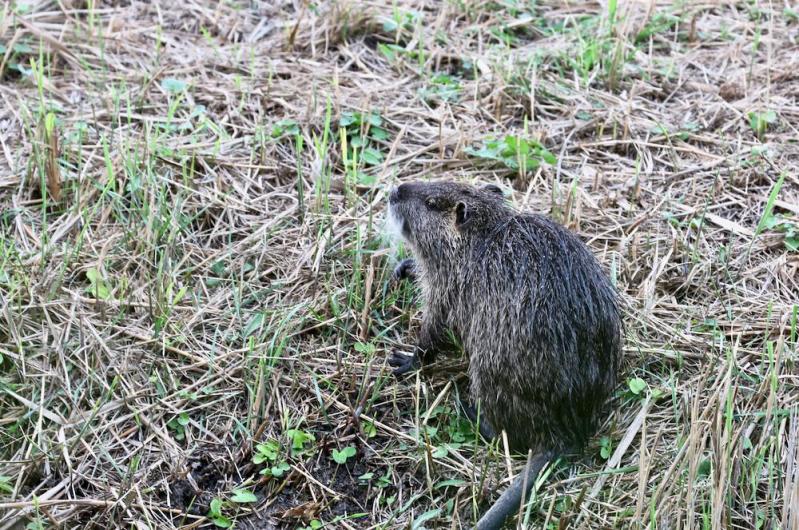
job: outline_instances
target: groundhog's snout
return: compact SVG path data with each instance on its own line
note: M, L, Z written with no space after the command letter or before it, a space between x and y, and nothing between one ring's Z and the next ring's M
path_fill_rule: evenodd
M407 239L411 236L411 228L407 218L401 210L404 210L398 205L410 197L410 186L407 184L401 184L400 186L393 188L389 194L389 218L392 224L403 237Z
M392 189L392 190L389 196L389 204L395 204L406 199L409 193L409 185L406 183Z

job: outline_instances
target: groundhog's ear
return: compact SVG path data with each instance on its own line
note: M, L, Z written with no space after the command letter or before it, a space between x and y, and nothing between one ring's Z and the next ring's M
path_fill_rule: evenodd
M456 226L460 227L461 226L468 221L469 215L467 206L465 202L462 201L457 203L455 208L456 220Z
M484 191L502 196L504 196L503 190L499 186L492 184L488 184L482 188L483 190Z

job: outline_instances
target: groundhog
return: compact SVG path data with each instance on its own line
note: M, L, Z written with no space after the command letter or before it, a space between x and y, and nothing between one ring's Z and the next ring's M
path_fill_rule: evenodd
M480 410L480 421L489 423L483 432L506 433L511 449L535 455L526 469L477 524L478 530L498 529L510 513L517 511L540 469L555 456L579 451L601 422L608 398L616 385L621 356L621 321L616 292L593 255L577 236L544 216L518 212L507 203L499 187L490 185L479 188L456 182L403 183L389 194L389 214L416 259L402 261L395 270L395 278L414 277L420 286L423 302L422 324L415 355L393 354L388 361L398 376L430 360L447 342L447 329L459 340L469 358L469 387L472 404Z

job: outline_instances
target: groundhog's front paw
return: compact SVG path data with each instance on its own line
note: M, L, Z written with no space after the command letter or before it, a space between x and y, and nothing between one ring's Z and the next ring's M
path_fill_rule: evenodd
M414 280L416 277L416 263L414 259L410 258L406 258L399 263L395 268L392 275L392 282L396 283L403 279L407 279Z
M460 407L469 420L479 426L480 435L487 441L492 441L496 436L496 432L485 417L480 417L477 408L471 403L459 400Z
M394 375L399 376L419 368L419 359L417 354L409 355L403 354L396 351L393 351L388 359L388 363L393 369Z

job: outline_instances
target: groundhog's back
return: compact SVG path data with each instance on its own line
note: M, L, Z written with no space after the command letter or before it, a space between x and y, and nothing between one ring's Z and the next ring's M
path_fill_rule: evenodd
M615 290L591 252L575 235L545 217L533 215L514 215L469 242L468 256L457 275L460 279L458 308L451 324L459 333L470 358L470 381L472 395L480 400L483 412L497 432L505 429L512 447L518 450L575 450L582 446L601 420L605 402L615 386L621 355L621 323Z

